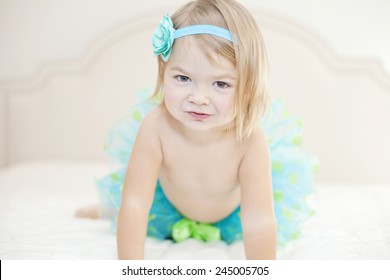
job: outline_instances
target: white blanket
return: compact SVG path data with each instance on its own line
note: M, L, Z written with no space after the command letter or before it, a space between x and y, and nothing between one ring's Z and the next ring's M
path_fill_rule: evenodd
M97 202L97 191L95 187L95 180L109 171L109 166L104 162L70 161L47 161L14 165L0 170L0 259L116 259L116 237L109 232L109 220L77 219L72 215L80 207ZM317 184L317 192L308 199L317 214L305 223L301 236L284 247L278 247L278 259L390 259L390 186L334 184ZM206 243L190 240L177 244L167 241L146 240L146 259L244 259L243 242L237 242L229 246L222 242Z

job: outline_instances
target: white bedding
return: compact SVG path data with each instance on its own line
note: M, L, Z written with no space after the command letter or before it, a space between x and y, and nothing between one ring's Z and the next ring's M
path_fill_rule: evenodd
M116 259L116 239L109 231L109 221L102 220L77 219L72 216L78 207L97 202L97 194L94 184L95 179L107 173L110 168L105 162L77 161L41 161L10 166L0 170L0 259ZM300 237L286 246L278 248L278 259L390 259L390 186L334 184L317 184L317 191L309 200L317 214L306 223ZM221 242L207 244L192 240L176 244L148 239L146 241L146 259L244 259L244 254L242 241L229 246Z

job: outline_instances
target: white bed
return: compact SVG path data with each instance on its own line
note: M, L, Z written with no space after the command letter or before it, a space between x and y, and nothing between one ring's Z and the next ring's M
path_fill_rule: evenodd
M139 89L154 84L156 68L150 45L150 37L162 14L173 9L161 7L129 18L99 35L79 57L68 61L59 61L46 64L31 77L0 80L0 216L0 259L116 259L116 237L109 233L109 221L76 219L72 215L78 207L98 201L95 180L113 168L103 152L104 137L108 129L127 111L133 100L133 93ZM272 97L282 98L289 110L300 115L305 125L304 142L320 159L322 168L318 176L316 191L308 200L317 214L305 223L301 237L278 249L278 259L390 259L390 176L388 160L390 156L390 78L381 67L379 63L358 58L342 58L333 53L321 39L308 28L280 16L253 9L253 13L261 25L270 57L270 88ZM176 244L148 239L146 246L146 259L243 259L244 255L242 241L229 246L220 242L206 244L191 240Z
M73 218L73 213L79 206L96 201L97 195L94 183L95 178L105 174L110 167L105 163L96 161L71 161L60 160L35 162L14 165L0 172L1 193L0 200L0 218L1 222L0 243L0 259L116 259L116 237L109 233L109 220L86 220ZM388 202L390 191L388 186L336 184L328 185L318 184L318 191L309 200L317 214L305 224L301 237L278 250L278 259L390 259L390 206ZM192 240L177 244L167 241L162 242L148 239L146 246L146 259L244 259L243 242L238 242L228 246L222 242L207 244Z

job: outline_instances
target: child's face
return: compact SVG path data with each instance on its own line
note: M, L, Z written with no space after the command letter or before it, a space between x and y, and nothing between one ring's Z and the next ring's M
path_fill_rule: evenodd
M188 128L195 131L199 131L220 130L233 121L234 117L232 108L234 95L236 86L236 70L234 65L230 61L223 57L214 55L215 62L211 63L207 58L196 46L192 40L178 40L166 65L163 84L164 98L165 105L170 114Z

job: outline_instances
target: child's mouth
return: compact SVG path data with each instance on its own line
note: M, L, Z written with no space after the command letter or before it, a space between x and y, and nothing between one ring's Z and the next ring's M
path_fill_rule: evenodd
M209 114L207 114L199 112L190 111L188 112L187 112L193 119L198 120L204 120L212 116Z

